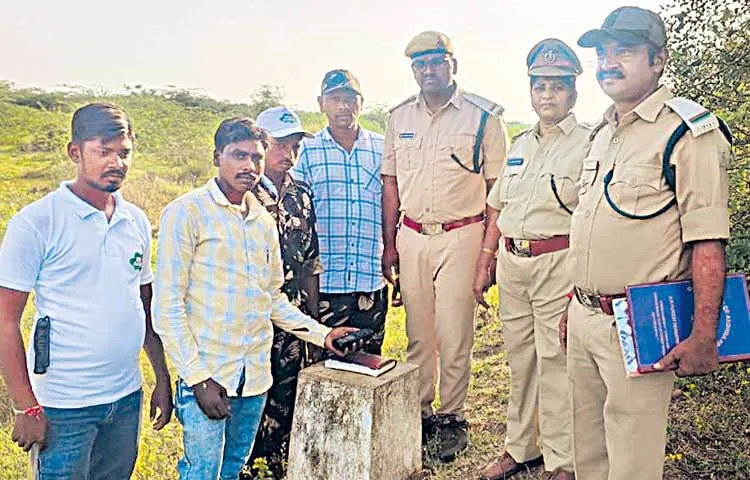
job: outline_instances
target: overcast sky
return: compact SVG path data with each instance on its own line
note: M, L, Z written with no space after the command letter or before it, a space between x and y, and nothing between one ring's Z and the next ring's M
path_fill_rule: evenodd
M621 5L622 0L376 0L320 0L314 1L196 0L104 2L96 0L44 1L3 0L0 10L0 78L22 86L53 88L70 83L120 92L124 84L157 87L173 85L222 99L245 101L263 82L278 85L284 90L286 103L309 111L317 108L315 101L324 72L333 68L350 68L361 81L366 104L394 105L417 91L403 48L421 30L441 30L451 37L459 64L458 85L506 106L506 120L534 121L535 117L529 103L525 59L530 47L545 37L559 37L575 48L585 69L579 81L578 119L596 120L609 103L594 80L594 52L574 46L578 37L586 30L600 26L607 13ZM626 0L627 4L658 10L658 0Z

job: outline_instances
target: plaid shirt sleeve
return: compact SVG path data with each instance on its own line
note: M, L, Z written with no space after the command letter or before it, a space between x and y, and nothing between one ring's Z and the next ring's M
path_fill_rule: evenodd
M187 291L189 271L195 248L195 239L197 235L197 228L186 208L178 204L167 206L162 215L157 246L157 264L155 280L153 315L153 326L155 331L161 338L165 349L169 355L178 374L190 387L212 377L211 372L200 355L198 345L188 324L184 299Z
M323 347L326 337L332 329L321 324L304 314L289 301L286 295L281 292L281 288L284 282L283 269L279 243L274 230L271 234L275 237L270 241L271 247L271 272L272 276L271 285L272 294L271 321L278 327L293 334L304 341Z

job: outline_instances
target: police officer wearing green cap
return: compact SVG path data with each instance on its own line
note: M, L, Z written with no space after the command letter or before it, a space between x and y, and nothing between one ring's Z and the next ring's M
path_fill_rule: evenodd
M567 262L571 213L577 205L577 186L583 162L588 153L590 130L579 124L571 111L577 98L575 81L582 69L576 54L561 40L551 38L537 42L527 56L531 103L540 120L535 126L514 139L501 174L489 195L487 203L487 230L476 269L474 291L478 302L486 305L483 294L490 285L496 261L499 293L499 315L503 323L503 334L511 375L511 384L504 453L482 470L481 478L487 480L505 479L529 467L545 463L545 480L569 480L574 478L570 434L570 418L565 354L560 349L558 328L559 318L568 305L566 295L573 289L564 266Z
M723 294L725 263L724 243L729 235L727 166L731 159L731 146L717 117L695 102L674 96L659 82L668 58L665 25L656 13L636 7L620 7L607 16L601 28L584 33L577 44L596 49L598 83L613 101L600 124L593 129L591 149L581 176L578 206L572 215L568 267L575 295L560 326L562 341L566 342L571 395L574 462L577 478L611 480L662 480L667 419L674 377L673 369L679 375L707 374L717 368L717 322ZM693 281L695 305L692 332L656 365L665 371L633 377L626 376L612 305L630 285L689 279Z
M382 168L383 181L383 230L384 236L383 273L391 282L398 271L403 303L406 310L407 356L409 361L420 366L420 396L423 419L423 442L430 447L429 453L442 461L450 461L467 446L467 426L463 412L471 371L470 367L476 303L472 293L473 275L483 236L483 216L487 193L493 184L506 157L506 129L501 117L502 109L499 105L460 89L453 79L458 70L451 40L444 33L429 31L418 34L406 47L405 54L411 61L411 69L421 92L392 109L386 131ZM441 407L435 413L433 406L438 367Z

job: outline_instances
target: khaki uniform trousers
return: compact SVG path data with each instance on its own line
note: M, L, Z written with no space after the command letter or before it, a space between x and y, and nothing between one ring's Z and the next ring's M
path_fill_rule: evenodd
M627 379L613 316L588 309L573 298L569 308L567 360L572 409L574 462L576 477L580 480L661 480L663 475L668 407L675 377L672 372L650 374Z
M517 462L525 462L544 454L545 469L549 471L559 468L573 472L573 463L571 447L570 412L566 358L560 348L559 337L559 321L569 302L565 295L573 289L565 267L568 249L528 258L517 256L507 251L501 241L497 267L497 277L499 292L499 315L503 325L503 337L511 375L510 397L508 407L505 449Z
M422 235L404 226L398 230L397 249L399 253L399 276L403 303L406 311L406 330L408 338L407 360L419 366L419 387L422 415L426 417L433 414L432 403L435 398L435 386L439 363L439 381L440 407L437 414L454 414L463 419L462 409L466 398L471 372L471 351L473 346L474 318L476 306L472 291L475 267L480 251L484 225L480 222L431 236Z

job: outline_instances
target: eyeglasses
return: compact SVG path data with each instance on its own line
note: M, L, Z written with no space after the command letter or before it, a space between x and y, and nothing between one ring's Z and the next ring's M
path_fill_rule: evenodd
M443 66L448 63L448 57L443 57L441 58L434 58L430 60L426 61L422 60L416 60L412 62L412 69L419 72L424 71L429 67L435 70Z

